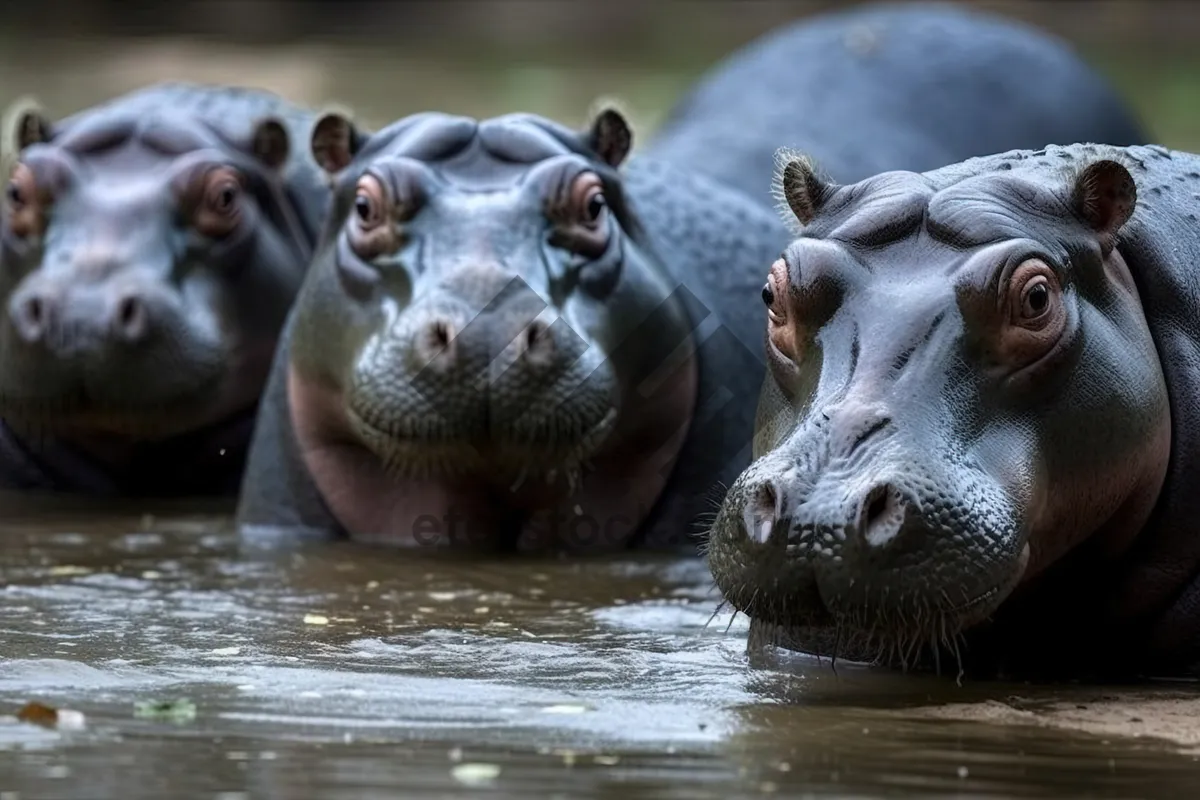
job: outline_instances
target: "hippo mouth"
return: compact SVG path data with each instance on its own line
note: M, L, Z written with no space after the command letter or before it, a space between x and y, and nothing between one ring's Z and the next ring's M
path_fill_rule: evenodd
M924 663L936 663L942 653L956 654L961 637L993 616L1023 579L1031 552L1026 538L999 492L982 492L976 497L990 513L982 518L972 504L952 500L954 491L926 495L914 487L947 486L918 479L907 485L893 475L895 507L882 502L874 523L855 522L864 512L843 509L833 494L815 493L812 501L796 503L776 525L754 525L754 515L743 513L762 486L753 478L735 483L715 521L709 540L709 566L725 601L750 618L760 635L767 632L769 644L822 656L905 668ZM894 527L881 532L893 513Z
M386 424L376 417L350 406L346 412L351 429L358 438L382 463L384 470L395 479L419 480L471 476L508 484L520 484L527 480L540 480L548 483L561 479L573 487L578 481L589 459L596 455L616 426L619 410L611 405L593 420L570 428L567 434L547 435L536 429L511 428L488 435L457 435L445 430L439 419L423 425L421 420L409 419L403 424Z

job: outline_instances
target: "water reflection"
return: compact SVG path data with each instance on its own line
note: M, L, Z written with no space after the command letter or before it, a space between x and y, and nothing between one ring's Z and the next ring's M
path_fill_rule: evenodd
M26 797L394 797L398 791L425 796L486 788L503 796L737 797L776 792L879 796L914 788L923 794L1148 796L1177 794L1200 773L1193 758L1161 744L1040 729L910 718L904 710L941 701L1071 692L906 676L798 660L780 669L753 669L746 663L746 623L721 615L707 625L717 602L703 563L696 559L626 558L590 561L433 559L346 544L311 545L284 551L242 551L221 508L186 513L167 507L136 513L6 498L0 558L6 585L0 596L0 713L13 713L28 700L84 711L89 725L81 732L55 732L9 720L0 725L0 790ZM134 718L135 701L178 697L196 702L196 719L181 725Z

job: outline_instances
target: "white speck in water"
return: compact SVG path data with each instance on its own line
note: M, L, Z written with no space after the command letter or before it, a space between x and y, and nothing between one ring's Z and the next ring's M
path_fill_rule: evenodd
M85 715L80 711L68 709L58 709L56 717L56 728L59 730L82 730L86 727Z
M219 451L219 455L223 457L226 453L226 449L222 447Z
M238 655L240 652L240 647L234 646L235 647L218 648L210 651L210 655Z
M543 713L564 714L577 714L584 713L592 709L585 705L565 704L557 704L541 708Z
M273 751L262 751L259 755L259 760L274 760L277 758L277 754Z
M576 504L573 509L575 514L582 517L583 513L582 505Z
M489 783L499 776L501 769L499 765L486 763L464 763L457 765L451 769L451 776L456 780L462 783L471 785Z
M323 615L313 614L306 614L303 619L303 623L310 625L326 625L329 623L329 619Z
M64 765L55 765L47 767L44 773L44 777L52 779L63 779L69 777L71 773L70 769Z
M959 766L957 770L957 774L960 779L964 779L968 777L969 771L966 766Z
M451 592L429 592L427 595L430 599L436 602L444 602L452 600L455 598L455 593Z
M343 733L343 743L347 744L351 744L354 740L354 736L349 732Z
M448 751L448 757L450 761L459 762L462 760L463 753L461 747L456 746Z
M321 693L315 691L307 690L298 693L297 697L319 699L322 697Z
M247 793L241 792L219 792L214 795L214 800L248 800L249 796Z
M146 580L154 580L158 579L162 577L162 573L158 571L154 570L147 570L142 572L141 577Z

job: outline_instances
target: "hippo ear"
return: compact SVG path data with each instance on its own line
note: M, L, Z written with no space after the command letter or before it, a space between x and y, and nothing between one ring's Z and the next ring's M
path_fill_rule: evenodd
M586 137L588 146L609 166L616 168L625 160L632 148L632 131L625 117L613 107L604 107L594 116Z
M279 169L285 164L290 154L290 139L287 129L280 120L272 117L261 119L256 125L252 137L252 151L258 160L271 169Z
M782 169L777 173L779 182L778 191L801 225L808 225L816 215L836 186L832 183L819 178L810 160L802 156L792 156L783 158Z
M1100 238L1102 246L1106 251L1114 245L1116 234L1132 215L1136 206L1137 192L1136 183L1127 169L1115 161L1106 159L1092 163L1079 173L1072 190L1071 203L1074 210Z
M10 104L3 114L3 139L0 149L5 157L19 155L24 149L33 144L50 141L52 135L51 123L39 102L31 97L23 97Z
M335 174L346 168L369 137L357 128L346 113L335 111L324 112L316 121L312 129L311 144L311 152L317 164L329 174Z

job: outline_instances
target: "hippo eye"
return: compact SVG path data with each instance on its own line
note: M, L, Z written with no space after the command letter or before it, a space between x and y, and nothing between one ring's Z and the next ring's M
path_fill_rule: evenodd
M589 197L586 210L588 220L593 222L597 220L603 212L606 205L606 201L602 192L598 190Z
M1022 307L1022 314L1028 319L1035 319L1043 313L1048 308L1050 300L1050 294L1048 286L1044 278L1039 278L1029 283L1024 292Z
M10 205L15 209L19 209L25 205L23 189L15 179L9 182L6 191L6 197Z
M210 205L213 210L223 214L227 214L231 212L237 199L238 193L238 186L231 180L226 180L214 188L210 196L211 200Z
M1033 331L1041 330L1061 316L1061 307L1057 301L1060 291L1056 275L1042 259L1032 258L1019 265L1013 273L1009 285L1009 316L1011 324Z
M603 186L599 177L593 173L586 172L579 175L575 180L571 188L571 216L589 226L595 225L601 217L607 204L603 191Z
M383 189L378 179L371 175L365 175L359 180L354 201L354 212L360 229L364 231L371 230L380 226L384 220L384 196Z

